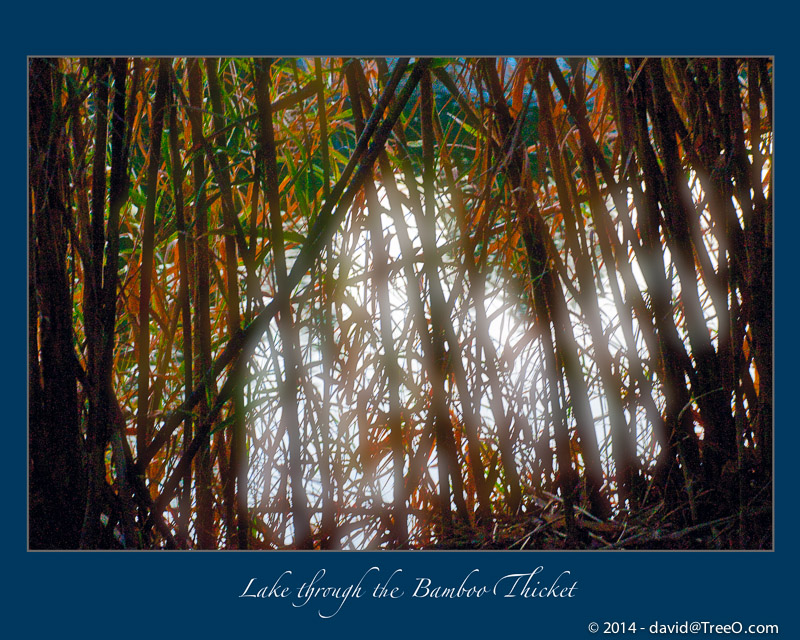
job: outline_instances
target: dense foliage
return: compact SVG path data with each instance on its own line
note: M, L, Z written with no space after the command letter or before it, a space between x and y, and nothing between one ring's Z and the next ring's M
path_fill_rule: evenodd
M31 548L513 548L640 547L771 548L772 542L772 62L768 59L34 59L29 60L29 535Z

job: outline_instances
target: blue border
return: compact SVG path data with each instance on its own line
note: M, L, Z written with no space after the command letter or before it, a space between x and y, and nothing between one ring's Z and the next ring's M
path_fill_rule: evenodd
M646 637L649 625L697 621L779 624L782 637L790 637L797 625L790 617L796 567L792 465L799 449L793 412L784 398L791 397L797 338L786 334L794 313L791 244L798 226L790 191L781 187L796 168L797 130L791 126L797 89L793 41L780 32L780 24L795 25L786 11L767 4L700 3L573 3L486 3L468 13L460 3L330 3L320 6L303 1L288 3L192 5L175 8L160 3L115 5L100 3L63 4L49 11L41 2L8 19L13 40L3 43L7 75L13 80L2 101L6 141L6 193L14 203L6 211L6 228L12 228L1 255L11 304L3 315L8 358L3 388L11 447L2 468L7 501L4 534L6 605L13 621L25 621L34 636L77 631L88 637L173 637L235 635L266 637L285 630L299 636L402 638L477 636L586 638L591 621L636 622ZM394 55L722 55L775 55L776 115L776 292L776 550L772 552L534 552L120 553L26 553L26 340L26 239L25 210L26 57L27 55L151 55ZM410 597L419 578L429 578L432 586L457 586L473 569L469 584L493 585L502 575L532 572L544 567L532 580L545 587L566 570L560 584L579 583L573 598L506 598L489 594L479 598L440 599ZM335 617L325 620L333 600L296 607L298 600L239 598L252 577L256 587L270 586L285 570L284 583L297 587L325 568L324 586L354 585L373 565L363 584L365 597L348 599ZM372 587L399 569L392 584L404 588L405 595L397 600L372 598ZM599 14L613 14L614 23Z

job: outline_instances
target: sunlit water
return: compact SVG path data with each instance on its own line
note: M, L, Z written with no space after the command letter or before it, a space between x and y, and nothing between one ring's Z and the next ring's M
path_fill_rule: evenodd
M323 472L319 461L326 461L334 478L333 497L339 510L337 522L343 526L342 544L346 548L364 548L380 529L378 517L368 515L369 508L391 509L394 491L386 418L389 411L389 396L381 343L374 268L364 210L353 210L333 240L335 295L328 282L327 294L333 299L328 318L306 276L293 311L298 322L305 377L298 392L305 485L312 511L312 527L320 526L323 497ZM533 464L532 442L546 437L552 451L556 446L548 425L549 405L544 382L544 359L522 275L492 264L481 268L485 279L485 310L490 338L494 347L503 412L512 416L511 430L516 466L525 485ZM288 435L280 429L279 377L283 368L280 339L274 321L255 361L259 373L247 392L255 435L250 451L250 505L275 534L278 544L291 544L293 537L289 504L277 497L292 494L288 482ZM459 354L473 390L479 380L482 393L472 398L480 419L480 439L493 451L497 450L497 430L489 399L490 380L475 341L476 311L458 249L458 225L446 200L438 203L436 246L443 260L439 275L461 350ZM405 374L399 389L406 435L404 475L423 440L421 433L429 408L419 344L407 294L402 252L395 223L387 211L380 217L391 268L387 281L397 365ZM591 336L578 303L566 292L585 377L589 382L591 407L604 471L612 495L615 490L608 409L595 364ZM622 373L623 383L632 387L628 371L629 351L599 248L595 245L595 287L609 352ZM635 434L637 455L645 469L658 455L657 439L639 401L625 404L625 419ZM424 300L426 316L430 317L429 290L423 271L422 245L414 214L405 207L403 212L413 250L410 260ZM438 479L436 449L431 447L420 484L436 496ZM717 321L708 291L698 282L701 301L711 340L716 346ZM707 212L701 213L701 226L708 253L716 270L718 250ZM668 249L663 254L675 308L679 308L680 286ZM461 401L451 375L447 383L450 408L456 420L461 419ZM630 318L638 358L646 362L649 356L635 317ZM321 324L329 321L334 341L333 355L323 353ZM634 255L628 259L639 290L646 291L644 277ZM663 412L664 400L653 372L645 372L653 385L656 408ZM695 179L691 187L697 203L703 201L702 190ZM375 455L364 458L365 433ZM407 523L413 539L416 522L412 513ZM565 263L569 274L575 275L570 257ZM368 473L363 469L365 459L375 465ZM613 218L617 214L610 199L607 205ZM296 255L296 248L287 250L289 261ZM631 204L631 218L635 225L636 212Z

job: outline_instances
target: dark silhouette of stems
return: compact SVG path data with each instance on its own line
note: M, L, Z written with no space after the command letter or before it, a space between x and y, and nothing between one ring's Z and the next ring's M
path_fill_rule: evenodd
M407 61L399 61L390 81L382 94L348 165L353 164L355 169L344 173L332 191L331 201L326 202L308 239L301 250L287 279L289 288L293 289L306 273L344 215L384 146L401 113L429 62L422 58L415 65L385 120L378 127L378 122L396 87ZM247 327L231 339L209 369L201 382L195 388L190 398L169 414L157 435L136 462L136 469L143 469L166 442L180 423L185 412L191 411L206 394L207 384L217 378L225 367L237 360L243 352L249 354L263 334L269 323L277 314L283 301L281 297L272 299ZM150 521L157 519L174 494L182 474L200 448L200 443L208 437L211 424L219 409L215 409L198 427L192 444L179 462L150 513ZM232 385L230 377L217 397L222 401L227 398Z
M632 485L635 462L634 457L635 445L631 439L622 409L621 392L621 383L612 371L612 360L603 330L591 262L579 238L582 234L581 212L573 206L574 196L567 184L565 161L556 140L552 111L552 95L545 83L541 82L537 87L538 103L541 110L540 131L546 143L552 173L555 181L565 225L567 249L572 253L580 289L578 300L590 329L592 343L609 413L612 453L615 464L619 505L632 499Z
M190 396L194 384L193 369L194 360L191 309L191 295L190 278L194 271L189 250L190 244L187 240L187 230L185 221L183 191L184 178L182 160L179 149L179 137L176 105L171 104L169 114L169 142L176 226L178 237L179 283L178 302L181 312L184 389L184 400ZM192 476L190 467L184 477L180 500L178 531L184 538L188 538L189 524L191 509L191 490ZM183 443L184 452L192 441L192 416L187 414L184 420Z
M647 546L660 543L645 532L618 540L618 525L678 529L667 547L769 547L772 445L772 61L765 58L497 59L392 59L160 60L31 59L29 71L29 514L31 548L402 548Z
M383 364L388 381L389 409L387 420L393 460L393 544L397 549L406 545L408 536L404 479L404 463L405 459L402 428L402 409L399 395L400 375L393 335L388 283L388 256L386 249L377 190L371 174L365 181L365 188L368 210L367 224L369 228L378 302L381 341L384 351ZM359 60L353 60L347 67L346 74L357 136L363 133L364 121L362 113L362 88L365 81Z
M531 277L542 280L547 307L555 332L555 345L559 366L563 368L570 391L570 398L585 464L585 483L593 515L607 519L611 513L610 503L602 491L603 479L596 433L588 396L588 387L582 371L577 347L563 291L555 277L549 269L545 238L549 236L534 199L530 198L520 210L531 216L531 230L534 234L524 239L531 263ZM512 119L505 102L500 102L502 91L496 69L490 62L484 61L483 68L494 100L502 115L498 122L504 140L510 140L509 135L512 130ZM506 165L516 189L526 188L521 154L511 146L512 158ZM544 74L538 74L537 94L550 90L544 83ZM535 248L538 243L542 248Z
M247 506L247 457L244 406L244 390L240 379L233 393L233 423L230 441L230 460L228 477L224 479L225 516L229 546L233 546L236 539L239 549L248 549L249 520ZM248 283L248 294L257 305L261 306L260 288L254 281L255 276L251 253L243 235L238 219L233 210L233 198L227 157L223 153L214 166L223 196L223 212L226 230L225 243L228 333L233 337L241 328L237 249L247 265ZM218 64L216 59L205 59L212 108L214 112L213 121L214 129L219 132L224 128L224 109L217 69ZM215 139L218 148L225 148L224 134L217 133ZM221 451L218 456L227 456L227 451Z
M278 317L278 325L281 337L284 363L284 378L281 384L281 419L285 424L289 439L289 464L291 481L293 518L295 534L294 546L301 549L314 547L303 476L302 449L297 393L300 380L301 361L290 301L290 292L284 247L282 211L270 97L270 68L272 60L254 60L256 71L256 94L259 112L259 139L265 162L266 194L269 206L270 234L277 285L277 294L282 303Z
M332 317L331 299L328 283L332 281L335 264L331 241L325 247L325 261L321 260L317 268L316 280L320 289L320 349L324 369L323 396L321 401L318 437L322 458L319 462L322 487L322 498L323 502L320 531L320 547L324 549L335 548L338 543L333 532L336 527L333 480L331 470L331 445L329 431L325 426L330 424L333 369L333 350L334 340L332 328ZM320 146L322 169L322 200L327 201L330 196L330 161L326 103L323 86L322 65L320 58L314 58L316 82L316 102L319 124Z
M163 58L159 63L156 94L153 105L153 120L150 139L147 180L147 197L143 221L143 227L140 294L139 299L139 330L137 343L139 354L138 360L137 429L137 451L142 452L146 449L149 438L149 417L148 413L150 386L150 306L155 234L155 214L159 172L161 163L161 140L168 85L169 61Z
M371 128L369 121L348 165L354 164L352 171L344 171L331 193L331 199L325 203L288 276L289 286L294 289L314 263L322 248L333 234L339 221L343 218L355 195L387 140L403 108L417 84L421 73L428 63L423 58L415 67L383 124L378 129L376 113L382 112L389 100L388 96L382 96L370 120L376 120ZM151 444L137 460L137 468L144 469L155 454L167 441L177 427L186 411L191 411L205 394L208 381L216 380L225 368L235 360L246 346L250 350L254 347L278 311L280 299L275 297L248 326L227 342L222 352L207 369L202 381L196 385L190 399L171 412ZM395 70L398 82L407 63L401 60ZM397 82L388 84L385 93L393 94ZM359 169L353 176L356 165ZM366 148L371 137L372 143Z
M665 211L665 218L668 241L681 285L681 298L687 322L687 331L693 356L697 364L698 391L696 398L704 419L707 441L704 450L706 477L709 481L718 479L724 462L735 456L735 439L729 399L721 392L720 365L719 358L710 340L699 297L690 230L691 194L681 171L673 121L668 116L668 111L653 108L654 133L661 149L661 155L665 168L664 176L666 193L660 199ZM653 91L652 98L662 104L670 98L663 79L663 72L660 62L650 62L647 66Z
M109 79L110 65L108 59L95 60L95 78L96 120L92 185L91 220L89 249L85 265L86 273L85 324L87 340L88 377L91 389L87 439L88 457L87 480L88 485L86 506L80 544L82 549L97 548L101 530L102 493L105 482L105 468L104 459L106 436L105 404L99 392L101 386L100 373L103 346L102 329L102 282L105 229L106 178Z
M436 210L434 150L435 140L433 128L433 102L430 73L426 71L421 78L421 111L423 154L423 174L424 206L420 203L412 208L417 224L424 255L424 269L427 277L430 297L431 352L427 363L434 386L441 384L444 392L444 379L449 365L461 366L460 346L454 335L439 275L440 263L436 241ZM485 516L489 514L488 494L476 431L476 418L469 395L462 385L461 396L468 443L469 461L474 477L480 513ZM449 411L445 404L437 412L437 441L445 441L445 457L449 465L440 471L446 483L448 475L452 478L455 501L465 525L470 525L462 501L462 482L458 461L456 457ZM413 199L418 199L415 183L408 183ZM449 487L446 505L449 511ZM463 372L456 372L460 376L463 383ZM447 339L448 350L444 350ZM408 170L405 178L410 178Z
M205 183L207 175L203 155L196 152L193 159L192 172L195 201L194 211L196 258L196 285L194 302L196 326L193 333L196 340L194 347L197 363L194 369L195 389L189 399L183 403L186 408L182 411L174 412L175 426L198 405L194 440L199 441L195 483L196 497L196 520L197 544L202 549L214 548L217 544L213 528L213 505L211 460L208 433L198 440L199 426L206 420L213 401L216 376L209 377L208 372L212 364L211 350L210 301L210 258L208 240L208 218ZM200 145L203 138L202 106L203 102L202 72L199 59L188 61L189 106L188 113L191 125L191 139L193 147ZM144 455L140 452L137 464L140 469L145 466L166 441L161 432L155 438L151 447Z
M81 465L81 452L71 299L66 267L67 241L65 221L67 217L68 158L66 154L65 112L61 106L62 79L55 59L32 59L29 63L29 143L30 206L31 232L35 238L33 258L37 306L39 313L39 361L30 426L30 488L31 498L30 521L30 548L76 549L79 545L86 497L85 475Z
M486 284L486 275L480 270L479 259L475 254L475 245L469 236L463 196L456 183L451 165L445 152L441 124L438 117L433 120L436 127L438 141L443 150L441 157L452 206L461 228L461 240L466 272L468 276L470 294L473 298L476 321L476 334L477 360L483 362L486 368L491 389L490 404L497 431L502 464L509 494L507 497L509 513L516 514L521 506L522 500L520 480L514 457L513 446L510 430L512 415L504 411L502 400L503 393L500 384L500 372L498 368L498 356L489 332L489 321L487 317L485 296ZM475 375L474 405L479 405L481 395L478 387L481 375ZM486 256L483 251L481 257Z

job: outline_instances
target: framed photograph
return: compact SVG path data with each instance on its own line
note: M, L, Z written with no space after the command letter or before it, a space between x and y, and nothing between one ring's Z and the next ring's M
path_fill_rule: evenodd
M794 555L784 534L791 508L779 499L794 437L785 400L790 346L776 348L775 329L789 311L779 303L792 216L775 199L775 130L791 149L790 127L774 124L790 96L789 61L763 21L693 7L703 39L672 41L682 15L592 19L599 9L494 8L484 24L481 10L430 7L314 22L294 10L165 10L120 39L127 18L97 10L90 39L77 47L71 17L42 20L13 60L25 67L25 221L12 217L26 249L10 253L12 274L25 270L25 344L16 347L27 374L12 398L16 425L25 424L24 531L12 555L21 567L18 595L41 593L55 613L37 622L42 633L69 628L100 636L120 628L119 615L164 634L296 633L396 638L507 632L572 638L633 634L675 637L739 633L760 637L790 633L789 594L777 581ZM730 26L749 35L746 48L729 41ZM630 36L623 44L607 37L614 24ZM391 22L416 37L381 32Z

